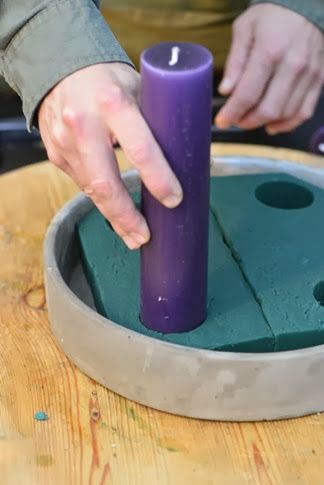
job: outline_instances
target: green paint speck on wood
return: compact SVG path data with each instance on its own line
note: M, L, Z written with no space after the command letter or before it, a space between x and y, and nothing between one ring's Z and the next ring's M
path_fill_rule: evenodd
M134 420L135 422L136 420L136 415L134 409L132 408L127 407L127 416Z
M47 413L43 411L37 411L34 415L34 419L38 421L45 421L49 419L49 417Z
M48 467L46 466L51 466L53 463L53 459L52 455L48 455L44 454L46 455L37 455L36 458L36 464L39 466Z

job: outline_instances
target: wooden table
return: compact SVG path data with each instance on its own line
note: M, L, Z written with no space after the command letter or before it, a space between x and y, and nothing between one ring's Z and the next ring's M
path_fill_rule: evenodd
M68 485L79 484L102 485L111 483L119 485L179 485L308 484L324 484L324 415L271 423L229 423L207 422L177 417L155 411L125 400L102 387L81 373L65 356L56 343L49 328L43 282L42 247L44 232L54 214L78 190L68 178L48 163L42 163L3 175L0 179L0 378L0 484L41 484ZM288 159L315 166L324 166L323 158L286 150L244 146L218 145L211 150L219 154L252 154ZM50 419L38 422L34 416L37 411L45 411ZM121 165L124 169L128 163L120 156Z

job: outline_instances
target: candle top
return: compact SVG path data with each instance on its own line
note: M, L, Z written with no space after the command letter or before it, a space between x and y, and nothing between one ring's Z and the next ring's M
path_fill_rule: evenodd
M213 61L212 55L208 49L200 45L186 42L164 42L155 45L145 50L141 56L141 64L148 66L153 70L179 74L190 71L198 71L211 65Z

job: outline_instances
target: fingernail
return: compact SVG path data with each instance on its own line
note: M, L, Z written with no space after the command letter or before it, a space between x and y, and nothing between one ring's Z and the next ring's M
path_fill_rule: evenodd
M218 88L218 89L220 93L225 95L231 92L234 86L232 79L228 78L224 78L221 82Z
M141 246L141 245L145 244L149 241L150 237L150 235L148 231L144 236L144 234L136 233L132 233L128 236L133 240L137 243L137 244Z
M123 239L128 248L132 250L137 249L148 242L150 238L150 234L147 230L147 234L143 235L143 234L132 232L134 233L130 233L127 235L123 236Z
M138 249L140 246L139 242L138 244L130 235L128 236L123 236L123 240L127 247L132 250Z
M231 125L229 121L221 116L216 116L215 121L216 124L218 128L223 129L229 128Z
M164 199L162 201L163 205L167 207L168 208L174 208L178 206L181 203L182 199L182 193L174 193L169 195Z

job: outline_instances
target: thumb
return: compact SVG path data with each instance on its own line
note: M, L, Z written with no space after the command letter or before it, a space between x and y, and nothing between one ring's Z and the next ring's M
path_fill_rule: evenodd
M244 15L236 20L233 25L233 31L231 47L226 62L223 78L218 88L220 94L226 96L231 94L239 81L244 71L250 52L253 42L254 35L253 32L253 25L252 20L244 18Z

